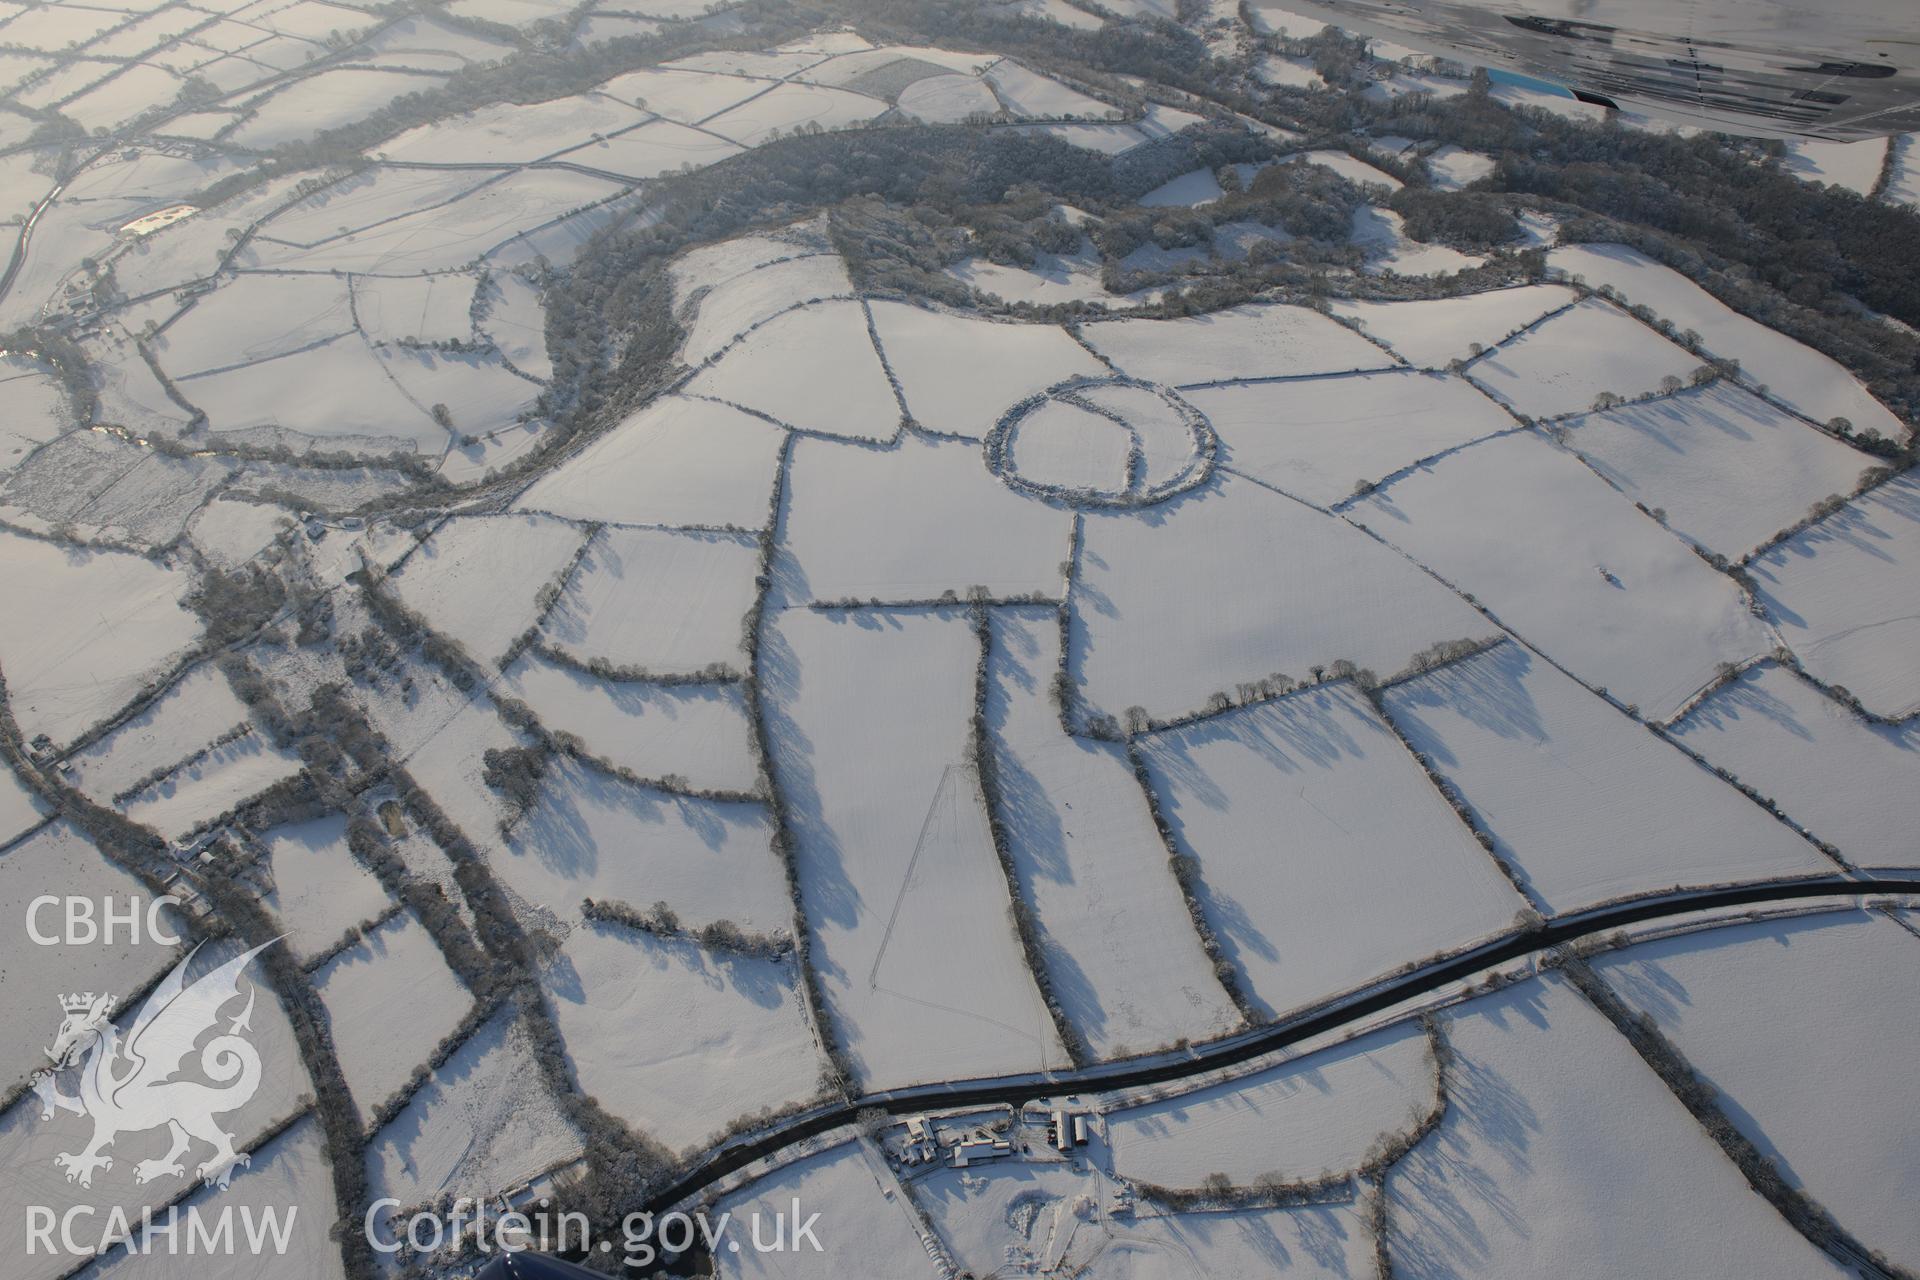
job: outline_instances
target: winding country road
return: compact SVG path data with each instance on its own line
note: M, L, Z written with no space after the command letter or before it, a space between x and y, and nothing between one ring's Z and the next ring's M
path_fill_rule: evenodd
M31 236L41 217L63 193L67 185L67 180L62 180L34 207L31 213L23 222L6 269L0 276L0 301L4 301L10 292L29 251Z
M1920 893L1920 875L1878 877L1861 875L1753 882L1732 887L1683 891L1636 899L1564 916L1537 928L1517 929L1459 953L1440 957L1407 973L1241 1033L1196 1047L1186 1056L1139 1063L1113 1063L1035 1075L971 1079L881 1091L792 1116L754 1138L718 1149L642 1207L658 1214L694 1196L718 1180L807 1139L855 1121L860 1111L876 1108L892 1114L961 1107L1021 1103L1078 1092L1100 1092L1170 1083L1239 1064L1337 1029L1500 964L1636 924L1708 910L1778 905L1811 898L1864 898Z

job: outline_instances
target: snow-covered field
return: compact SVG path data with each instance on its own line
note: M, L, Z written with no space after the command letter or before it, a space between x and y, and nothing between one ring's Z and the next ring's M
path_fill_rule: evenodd
M260 233L276 245L308 248L415 213L430 213L499 178L500 170L446 170L393 168L375 165L303 196L274 214Z
M328 203L326 191L312 197L307 221L318 234L312 247L282 243L277 238L293 234L286 220L270 221L248 251L257 265L291 270L338 271L396 274L454 270L465 266L524 233L619 195L624 188L617 182L563 169L542 169L491 175L474 171L429 171L420 184L444 192L439 201L425 206L401 196L398 207L391 203L398 194L398 184L381 191L385 217L341 234L341 219L321 207ZM371 210L361 208L355 218L366 218Z
M1195 389L1188 397L1208 418L1221 437L1224 464L1236 471L1319 505L1332 505L1422 459L1515 426L1511 418L1461 378L1411 371L1395 371L1269 383L1250 383Z
M121 329L109 328L86 348L97 372L103 419L111 422L142 421L158 434L177 434L188 423L188 414L168 398L163 386ZM10 428L0 428L15 433L32 430L39 424L15 419Z
M783 437L779 429L754 416L714 401L665 397L632 416L574 458L542 476L521 497L518 508L580 519L642 524L732 526L754 530L766 525L770 494Z
M1056 488L1110 494L1123 493L1128 486L1133 442L1132 433L1116 421L1062 400L1051 400L1020 419L1006 447L1011 471L1027 482Z
M1393 273L1405 276L1437 276L1484 266L1485 257L1471 255L1441 244L1429 244L1414 240L1405 233L1403 216L1395 212L1364 205L1356 208L1351 221L1350 240L1365 254L1367 271L1376 274Z
M206 755L186 763L162 780L139 790L125 802L124 811L130 819L175 840L278 783L294 776L303 768L299 757L272 745L259 732L254 732L211 749Z
M545 909L562 920L578 920L584 898L627 904L641 911L665 901L689 927L699 928L723 918L760 933L788 926L792 914L779 863L770 848L771 824L761 805L687 798L624 782L585 765L556 761L550 764L538 800L493 859L494 874L528 906Z
M0 386L4 386L10 407L6 422L0 424L0 474L18 465L33 448L59 435L68 425L69 412L61 389L48 370L32 362L15 358L0 359Z
M1047 77L1035 73L1009 59L997 63L986 73L998 96L1017 114L1033 118L1094 120L1116 118L1121 114L1117 108L1073 90Z
M1806 181L1831 184L1864 196L1870 193L1878 181L1889 143L1886 138L1849 142L1802 138L1789 141L1781 164L1786 171Z
M608 526L597 532L544 624L543 640L582 662L597 659L658 674L687 674L719 662L739 671L744 666L742 620L754 602L758 552L753 543L734 535Z
M522 745L517 735L508 729L485 696L466 697L442 686L446 701L435 698L431 715L407 717L412 723L396 724L380 714L391 706L389 699L371 700L371 718L394 742L394 751L418 783L471 839L485 841L506 813L503 798L483 782L485 752ZM431 677L415 677L416 689L424 683L440 684Z
M1665 377L1685 379L1702 361L1605 301L1586 299L1470 365L1471 377L1518 412L1538 419L1586 411L1603 392L1630 398L1660 390Z
M1245 975L1253 996L1269 1014L1284 1013L1360 986L1393 968L1386 957L1416 958L1461 947L1509 927L1523 902L1377 714L1351 685L1341 684L1234 711L1150 739L1145 753L1152 782L1181 853L1195 860L1201 907L1227 955Z
M504 164L529 162L585 143L600 135L613 134L642 123L647 117L621 101L595 94L585 94L529 105L505 103L407 131L385 143L376 154L379 159L447 164Z
M0 846L9 843L40 822L51 812L51 807L34 792L9 768L0 768Z
M488 434L511 426L532 410L541 386L510 370L497 355L390 349L381 353L379 365L412 404L445 408L448 426L443 430L458 437ZM423 451L437 452L433 438L429 435Z
M1425 161L1433 177L1434 186L1443 190L1460 189L1492 174L1497 166L1492 157L1446 144L1425 156Z
M108 861L77 829L62 820L40 829L0 853L0 907L16 928L4 984L0 984L0 1012L17 1031L0 1057L0 1091L10 1087L47 1062L41 1046L51 1045L62 1020L61 996L70 992L93 992L113 996L116 1009L138 1008L133 997L180 957L181 949L157 942L146 934L143 908L140 941L130 940L126 926L118 927L111 945L37 945L28 930L57 940L65 936L64 901L68 896L97 903L110 898L117 913L124 914L129 899L150 900L142 882ZM158 916L163 928L179 934L181 921L171 908ZM53 902L34 908L35 900L51 895Z
M117 551L68 548L7 532L0 532L0 598L9 606L0 612L0 651L11 709L26 741L43 733L66 743L128 702L200 633L200 623L181 603L191 582L185 573L149 559Z
M511 53L513 47L505 41L438 21L431 17L407 17L383 28L366 40L366 47L377 57L390 60L392 65L414 65L429 69L496 60Z
M1070 665L1091 707L1117 717L1136 704L1160 719L1196 709L1213 694L1278 673L1304 680L1313 668L1346 659L1385 676L1402 668L1413 653L1437 641L1494 634L1492 624L1405 559L1345 523L1230 475L1143 513L1088 515L1073 596L1075 647Z
M998 597L1038 592L1057 599L1063 581L1059 566L1068 549L1069 515L1006 488L987 470L975 445L908 437L886 450L814 439L799 440L792 453L784 533L796 570L783 589L790 600L929 600L951 591L962 597L976 584Z
M203 298L171 325L153 345L162 364L177 378L266 360L312 347L351 331L354 326L346 282L327 276L245 274Z
M314 987L321 1000L343 1074L364 1119L370 1119L373 1109L391 1097L467 1014L472 999L438 952L429 933L411 914L403 913L367 934L314 973Z
M992 91L983 81L967 75L951 74L920 79L899 93L898 104L900 111L929 123L955 123L975 117L991 117L1001 109Z
M861 124L886 110L886 103L870 97L825 86L783 82L702 123L702 128L745 147L756 147L781 134L816 125L823 129L837 129Z
M1200 169L1178 176L1140 197L1138 203L1143 207L1196 207L1220 200L1224 193L1212 170Z
M380 110L395 98L432 89L437 83L434 78L399 71L364 68L338 68L297 80L269 96L247 121L227 137L237 145L267 149L355 122Z
M881 90L871 82L878 80L904 80L910 75L915 77L914 84L941 77L942 72L974 77L999 61L998 54L952 50L924 45L889 45L840 53L824 62L798 73L795 79L877 93Z
M1396 1168L1387 1181L1394 1274L1425 1280L1466 1276L1510 1280L1561 1272L1576 1258L1580 1276L1681 1275L1734 1280L1845 1275L1771 1209L1611 1025L1566 983L1552 977L1536 979L1468 1004L1443 1024L1459 1060L1453 1072L1449 1112L1441 1127Z
M1903 1092L1907 1065L1920 1053L1920 1023L1896 1014L1920 976L1920 939L1883 915L1851 911L1718 929L1644 944L1598 958L1594 967L1627 1004L1653 1018L1712 1089L1735 1125L1776 1163L1789 1183L1808 1193L1866 1245L1904 1269L1920 1264L1920 1225L1910 1211L1913 1189L1920 1186L1920 1132L1907 1109L1882 1105Z
M785 424L829 435L880 441L892 440L898 431L901 410L872 343L863 306L857 301L829 301L776 316L757 331L753 341L731 350L686 385L689 393L708 396L753 410Z
M1110 295L1102 281L1099 256L1085 244L1080 251L1069 255L1038 253L1031 267L995 263L981 258L969 258L945 268L946 275L982 293L1011 303L1028 302L1044 305L1077 301L1098 302L1119 310L1131 302L1159 296L1159 289L1125 296ZM1024 332L1031 341L1035 332L1030 329ZM876 317L884 304L875 304Z
M817 220L796 223L764 233L744 235L713 243L695 246L678 255L668 268L675 287L676 307L685 307L698 291L722 286L799 257L834 257L830 236L825 234L825 224ZM780 308L766 309L768 316Z
M379 360L356 335L347 335L267 361L178 379L179 392L208 416L213 432L242 438L290 431L322 448L384 453L397 450L438 454L445 448L449 434L399 388Z
M62 112L88 129L116 129L151 109L169 104L180 91L183 81L177 75L160 66L137 64L125 67L88 91L61 104Z
M647 68L622 74L598 86L598 92L682 124L696 124L769 89L770 82L670 68Z
M774 261L719 283L698 299L681 357L694 366L711 358L754 327L795 306L834 297L847 297L855 293L844 264L835 254L801 253L796 247L796 256Z
M771 622L764 640L767 693L778 702L769 743L797 842L801 898L832 1023L867 1088L1038 1069L1066 1061L1008 918L1007 884L996 859L966 745L979 645L964 615L916 611L863 619L790 609Z
M556 157L562 163L575 164L635 181L640 181L675 172L687 164L699 168L739 152L740 146L706 132L659 119L602 139L593 139Z
M1289 162L1309 164L1324 168L1361 187L1376 186L1392 191L1399 191L1404 184L1398 179L1380 169L1341 150L1316 150L1288 157Z
M744 695L737 685L659 685L604 680L530 653L507 670L502 690L529 704L550 731L578 736L587 752L645 778L682 777L694 788L745 792L753 789L758 775L750 749Z
M1849 689L1868 709L1893 718L1905 717L1920 708L1920 670L1911 659L1913 638L1920 630L1910 590L1916 558L1920 556L1920 484L1903 475L1753 560L1750 566L1767 613L1787 643L1816 677Z
M250 722L251 716L216 665L208 662L194 667L137 716L129 719L104 738L71 757L74 784L104 804L140 781L173 765L206 746L216 738Z
M367 1150L367 1169L371 1198L393 1197L406 1207L444 1196L483 1197L565 1161L580 1152L582 1140L544 1086L531 1039L510 1009L489 1020L377 1136ZM374 1218L387 1240L394 1237L387 1213Z
M953 313L885 301L873 303L873 316L882 351L901 382L908 412L928 431L978 440L986 436L1001 413L1023 398L1071 377L1102 377L1106 369L1062 329L1045 326L998 323ZM964 361L954 357L961 350L968 354Z
M1236 1186L1251 1186L1264 1175L1292 1183L1358 1169L1377 1140L1411 1127L1412 1118L1429 1113L1437 1102L1435 1070L1425 1034L1416 1022L1402 1021L1347 1042L1223 1083L1107 1114L1106 1136L1115 1174L1167 1188L1198 1189L1211 1174L1222 1173Z
M999 1164L982 1171L941 1169L914 1183L914 1189L953 1256L971 1274L1066 1274L1104 1280L1170 1276L1248 1277L1281 1274L1308 1280L1365 1275L1371 1266L1372 1236L1352 1208L1344 1205L1173 1213L1143 1204L1124 1212L1113 1211L1114 1183L1098 1170L1080 1162Z
M728 955L683 939L665 939L617 925L587 923L574 931L542 976L544 990L584 1091L603 1100L610 1110L677 1151L704 1143L723 1125L762 1109L804 1100L815 1091L815 1074L806 1065L816 1054L790 960Z
M1141 129L1128 124L1046 123L1042 124L1015 126L1017 131L1058 139L1071 145L1106 155L1122 154L1147 142L1147 136Z
M840 1280L847 1276L886 1276L902 1280L937 1280L942 1274L926 1251L911 1208L903 1202L890 1173L883 1183L859 1143L850 1141L792 1162L721 1202L719 1208L737 1222L749 1223L758 1213L765 1239L771 1239L776 1212L792 1232L794 1205L809 1206L799 1217L803 1222L816 1206L827 1206L813 1235L821 1240L821 1252L804 1247L781 1251L760 1251L747 1246L715 1254L720 1274L730 1280ZM833 1213L832 1245L822 1233L826 1212Z
M1723 382L1649 403L1629 405L1573 420L1571 447L1630 498L1666 513L1668 527L1682 538L1737 560L1801 518L1812 505L1831 494L1851 492L1862 471L1877 460L1854 450L1736 386Z
M1573 458L1529 432L1487 440L1424 467L1352 507L1351 514L1490 609L1503 623L1585 679L1659 719L1672 714L1713 677L1720 662L1739 662L1772 647L1766 628L1748 610L1734 585Z
M1683 275L1622 244L1568 246L1550 251L1548 261L1552 269L1585 279L1591 286L1612 285L1632 303L1645 306L1680 329L1697 331L1707 352L1739 361L1745 378L1765 384L1774 396L1814 420L1824 422L1836 416L1847 417L1858 431L1872 430L1889 439L1904 440L1909 431L1834 360L1729 308Z
M1323 315L1306 308L1281 305L1254 304L1200 316L1165 321L1150 319L1105 321L1084 326L1087 343L1132 377L1171 386L1186 386L1214 381L1310 375L1392 367L1392 359L1373 345Z
M1910 866L1920 861L1920 790L1913 785L1920 772L1920 725L1873 725L1784 668L1769 663L1749 671L1704 702L1673 728L1681 743L1775 801L1788 816L1862 866Z
M395 277L364 276L353 279L354 309L362 330L372 342L431 342L472 339L474 328L470 313L474 299L475 279L465 272L442 275Z
M1182 1038L1205 1040L1232 1029L1240 1020L1210 969L1166 862L1167 855L1131 770L1118 747L1066 736L1047 688L1058 663L1059 635L1051 615L1037 611L1002 612L993 619L987 720L993 735L1002 811L1021 891L1047 937L1046 964L1067 1015L1098 1056L1145 1052Z
M1350 320L1419 368L1441 368L1452 360L1469 358L1474 343L1489 348L1515 331L1576 300L1572 289L1556 285L1526 285L1441 299L1398 302L1342 300L1331 303L1334 314Z
M459 642L475 660L486 664L500 657L515 639L537 620L537 594L567 566L586 535L578 527L556 519L534 515L456 517L437 530L408 561L406 568L390 582L404 604L420 613L431 627Z
M1309 60L1279 56L1266 56L1257 63L1254 70L1255 77L1265 84L1305 89L1328 88L1327 84Z
M288 933L290 949L306 957L326 950L340 939L344 931L383 913L392 904L378 880L354 858L346 839L346 818L337 814L269 831L261 837L273 889L261 899L278 914Z
M1559 914L1616 898L1686 886L1829 873L1835 869L1813 847L1735 790L1526 650L1511 643L1388 690L1385 707L1402 733L1462 794L1467 805L1530 890L1552 911Z
M545 309L540 286L524 274L493 274L489 279L491 288L480 295L479 301L483 316L476 328L493 342L501 356L524 375L542 380L551 379L553 372L545 335Z

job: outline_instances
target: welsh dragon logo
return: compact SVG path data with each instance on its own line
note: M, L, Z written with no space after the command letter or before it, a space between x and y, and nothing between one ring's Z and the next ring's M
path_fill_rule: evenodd
M182 1161L197 1140L214 1148L194 1172L209 1185L227 1186L236 1168L251 1162L214 1118L244 1106L258 1090L262 1074L259 1053L246 1037L257 991L249 984L244 1008L220 1032L221 1010L240 995L240 973L268 943L239 955L189 984L186 977L198 946L173 969L147 998L124 1037L109 1015L112 997L90 993L61 996L64 1020L52 1046L44 1050L53 1065L35 1074L32 1087L41 1101L43 1121L59 1110L87 1116L95 1124L91 1139L82 1151L55 1156L68 1181L89 1188L96 1170L112 1170L113 1158L103 1152L121 1136L166 1127L171 1134L171 1147L163 1157L138 1161L136 1182L186 1175ZM199 1080L176 1078L198 1045ZM67 1092L61 1085L77 1075L77 1091ZM199 1046L209 1030L218 1033Z

